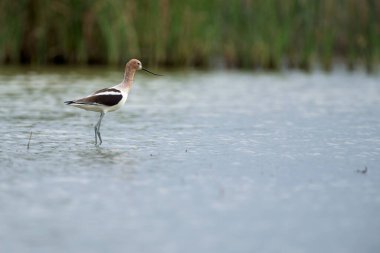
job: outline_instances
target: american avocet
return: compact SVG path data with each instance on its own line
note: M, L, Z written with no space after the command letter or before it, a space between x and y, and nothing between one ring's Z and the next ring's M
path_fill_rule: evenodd
M136 59L132 59L126 64L125 69L124 78L122 82L117 85L112 87L99 90L86 97L70 101L65 101L65 104L77 107L83 109L91 111L100 112L100 117L98 121L95 126L95 145L97 145L97 138L99 138L99 146L102 142L100 131L101 122L103 118L106 113L120 109L125 103L127 99L130 90L132 86L135 73L138 70L143 70L154 75L162 76L150 71L142 67L142 65L140 61Z

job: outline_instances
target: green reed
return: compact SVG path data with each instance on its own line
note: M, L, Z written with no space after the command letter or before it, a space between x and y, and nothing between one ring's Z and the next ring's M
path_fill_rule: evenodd
M376 0L322 0L318 1L304 0L235 0L186 0L180 1L166 0L21 0L0 0L0 63L7 64L23 63L40 64L60 63L81 64L112 64L121 63L132 57L142 58L148 65L173 66L208 66L223 64L230 67L276 69L284 66L307 69L317 62L328 70L336 59L343 62L351 68L359 64L365 65L369 70L380 63L380 2Z

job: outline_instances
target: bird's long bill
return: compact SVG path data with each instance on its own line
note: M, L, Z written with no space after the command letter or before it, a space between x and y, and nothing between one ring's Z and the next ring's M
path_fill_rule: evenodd
M164 75L157 74L152 72L145 68L143 68L141 69L151 74L158 76L162 76Z

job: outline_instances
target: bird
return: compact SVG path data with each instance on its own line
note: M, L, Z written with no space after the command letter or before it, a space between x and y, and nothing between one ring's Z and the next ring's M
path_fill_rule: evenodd
M98 90L91 94L85 97L73 100L65 101L64 103L71 106L90 111L99 112L100 116L94 128L95 132L95 147L98 143L99 138L99 145L103 144L100 132L100 128L102 120L106 113L118 110L124 105L127 100L129 91L130 91L133 84L134 78L136 71L141 70L145 71L151 74L158 76L162 76L162 75L154 73L147 69L142 67L142 62L136 59L131 59L126 63L125 68L124 77L122 82L116 85L111 87Z

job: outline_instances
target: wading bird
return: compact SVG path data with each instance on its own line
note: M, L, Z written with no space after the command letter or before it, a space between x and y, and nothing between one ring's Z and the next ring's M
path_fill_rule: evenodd
M142 65L140 61L136 59L132 59L126 64L125 69L124 78L122 82L117 85L112 87L99 90L86 97L70 101L65 101L64 104L74 106L79 108L91 111L100 112L100 117L98 121L95 126L95 145L97 145L97 140L99 137L99 145L101 145L102 141L100 130L101 123L103 118L106 113L120 109L125 103L127 99L130 90L132 86L135 73L138 70L143 70L154 75L161 76L150 71L142 67Z

